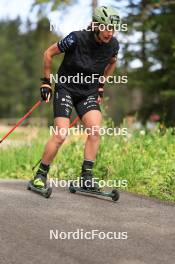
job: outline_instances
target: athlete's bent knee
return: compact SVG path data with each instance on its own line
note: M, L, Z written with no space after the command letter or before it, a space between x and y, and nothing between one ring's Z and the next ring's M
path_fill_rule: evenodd
M56 132L53 136L54 143L55 142L58 146L64 142L67 136L67 129L63 128L59 128L58 130L57 128L57 134Z
M100 138L100 127L98 126L92 126L90 129L91 132L90 132L88 136L91 140L95 141L98 141Z

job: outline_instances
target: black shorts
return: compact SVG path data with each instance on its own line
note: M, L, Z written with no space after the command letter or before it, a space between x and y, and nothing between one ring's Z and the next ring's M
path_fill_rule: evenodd
M98 94L94 94L87 96L76 96L74 95L70 92L63 88L55 88L54 94L53 105L54 114L54 118L59 117L65 117L70 118L70 117L73 107L75 107L75 109L80 119L84 116L83 115L91 110L97 110L101 111L99 103L97 102Z

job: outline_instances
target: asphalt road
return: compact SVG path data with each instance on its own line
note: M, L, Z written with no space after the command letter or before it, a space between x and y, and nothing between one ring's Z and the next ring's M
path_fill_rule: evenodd
M95 198L80 194L70 194L67 189L60 188L54 189L53 194L49 200L36 194L26 190L26 181L0 181L0 263L5 264L93 264L164 264L175 264L175 204L169 204L141 197L126 193L122 193L119 202L113 202L106 198ZM92 232L92 230L98 230L107 234L108 231L115 232L121 238L126 238L126 234L128 239L100 239L96 236L94 240L80 239L73 239L70 234L70 239L61 239L57 232L63 232L59 235L63 238L67 237L69 232L73 232L78 230L85 232ZM55 235L50 239L50 234Z

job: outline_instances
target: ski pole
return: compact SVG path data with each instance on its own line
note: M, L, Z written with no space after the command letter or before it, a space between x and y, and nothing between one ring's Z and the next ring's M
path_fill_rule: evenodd
M78 116L76 117L75 118L69 126L69 128L71 128L78 122L79 118Z
M41 105L42 101L39 100L25 115L16 123L14 127L9 130L0 141L1 144L15 129L16 128L31 114L35 109Z

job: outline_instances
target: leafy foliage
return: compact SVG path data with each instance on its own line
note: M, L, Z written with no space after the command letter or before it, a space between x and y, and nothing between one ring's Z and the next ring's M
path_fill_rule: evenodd
M130 38L135 35L136 41L134 38L125 45L124 51L123 64L127 73L128 71L129 79L128 87L131 89L136 88L142 90L143 97L140 114L142 119L144 120L148 119L151 113L154 112L160 114L162 121L168 125L174 125L175 112L174 103L175 105L174 83L175 61L175 26L174 22L175 16L175 4L173 1L167 2L168 1L143 0L139 0L137 4L131 0L129 3L128 8L129 12L126 21L129 26L129 30L127 34ZM130 66L131 61L136 59L140 61L141 66L136 69L132 69Z
M167 129L163 136L158 129L154 132L150 133L150 132L143 135L138 132L134 132L130 137L118 136L102 136L101 143L94 170L94 173L97 178L105 180L111 179L119 181L127 180L127 188L122 189L166 200L175 201L175 154L174 149L175 139L172 129ZM23 141L19 142L19 137L15 137L19 145L12 145L6 148L0 148L0 178L17 178L29 179L33 176L32 167L40 158L45 143L48 136L48 130L39 130L37 139L25 142L26 135L22 136ZM49 174L51 178L55 178L67 180L79 178L83 157L83 153L84 139L75 136L73 137L70 136L67 141L61 148L51 167Z
M0 100L0 117L6 118L9 117L18 117L25 113L40 97L39 88L40 82L40 78L42 75L42 64L43 54L46 48L59 40L59 37L49 31L49 21L43 18L42 20L38 21L36 29L31 29L30 20L27 24L26 32L22 33L20 30L21 22L19 18L12 21L0 21L0 47L1 51L0 70L0 89L1 93ZM53 62L53 72L56 72L60 58L58 60ZM46 108L41 115L49 115L48 108ZM33 116L37 115L37 110L33 115Z

